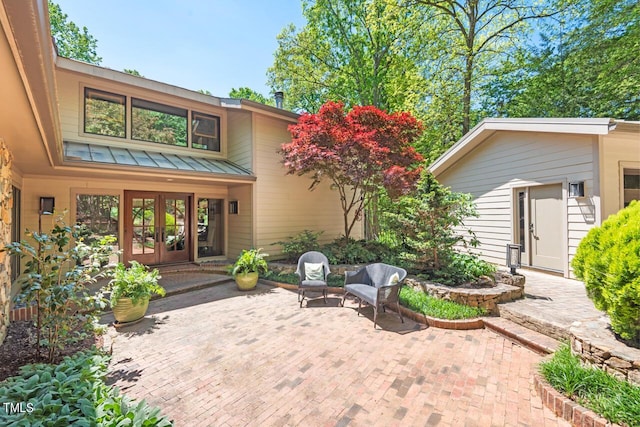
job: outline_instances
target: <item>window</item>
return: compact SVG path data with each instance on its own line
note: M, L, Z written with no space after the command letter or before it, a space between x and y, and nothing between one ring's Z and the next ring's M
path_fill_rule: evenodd
M201 113L192 112L192 148L220 152L219 127L219 118L217 117Z
M161 143L183 147L187 147L187 110L148 101L132 98L132 138L138 140Z
M14 186L12 186L12 192L13 206L11 212L11 242L17 242L21 240L21 225L20 221L21 211L21 190ZM19 255L11 255L10 266L11 264L11 278L12 282L16 280L20 274L20 262Z
M109 195L77 194L76 199L76 223L83 227L83 235L85 243L89 244L99 240L103 237L111 235L117 238L119 230L119 196Z
M203 257L223 255L223 231L224 231L222 214L223 200L219 199L199 198L197 207L198 221L198 257Z
M625 168L623 171L623 187L624 207L628 206L632 200L640 200L640 169L631 169Z
M85 88L85 111L84 132L94 134L124 138L126 134L125 115L125 110L126 100L125 96L118 95L93 89Z

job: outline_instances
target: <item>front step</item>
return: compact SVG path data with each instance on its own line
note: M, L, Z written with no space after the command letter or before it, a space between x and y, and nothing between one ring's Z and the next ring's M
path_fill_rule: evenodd
M556 351L560 344L560 342L546 335L527 328L512 321L501 317L487 317L483 319L485 327L513 341L541 354L550 354Z
M524 313L520 310L511 309L510 304L500 304L498 305L500 317L509 320L526 328L532 330L539 332L556 340L561 341L569 341L571 338L567 327L562 326L541 318L532 316Z

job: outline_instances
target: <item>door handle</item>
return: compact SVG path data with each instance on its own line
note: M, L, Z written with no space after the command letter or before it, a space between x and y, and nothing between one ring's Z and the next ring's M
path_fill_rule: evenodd
M161 241L159 242L164 242L165 240L165 230L163 226L161 229Z

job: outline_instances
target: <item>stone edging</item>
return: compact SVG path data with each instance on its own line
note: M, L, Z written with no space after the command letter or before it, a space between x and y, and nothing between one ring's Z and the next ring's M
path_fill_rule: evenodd
M449 320L436 318L417 313L403 306L399 306L403 316L407 317L419 323L442 329L462 330L481 329L485 327L482 318L467 319L459 320ZM293 291L297 291L298 287L297 285L282 283L264 279L260 279L263 283L274 286ZM337 287L329 287L329 292L336 294L343 294L345 289Z
M544 405L558 416L569 422L575 427L621 427L617 424L611 423L594 412L578 404L553 388L540 373L534 374L534 386Z

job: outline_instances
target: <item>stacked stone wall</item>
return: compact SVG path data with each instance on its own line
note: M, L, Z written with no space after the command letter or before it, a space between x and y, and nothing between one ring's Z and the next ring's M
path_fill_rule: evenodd
M13 205L11 171L12 157L4 141L0 138L0 248L11 241L11 222ZM11 291L11 282L10 257L4 252L0 252L0 344L4 341L9 323L9 318Z

